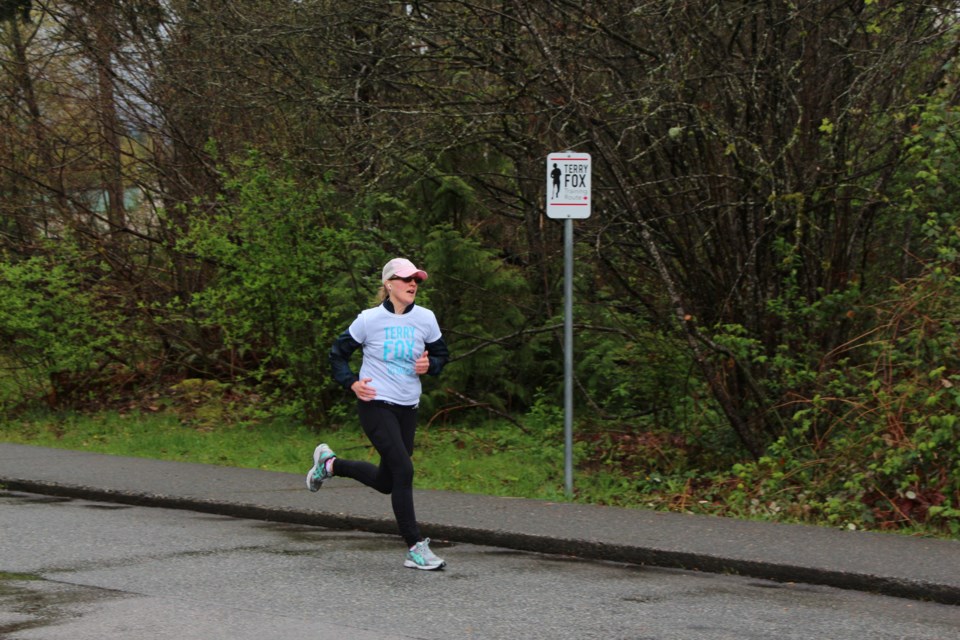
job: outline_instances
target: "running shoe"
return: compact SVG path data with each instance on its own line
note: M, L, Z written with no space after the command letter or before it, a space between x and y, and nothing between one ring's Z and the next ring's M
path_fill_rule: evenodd
M336 457L335 454L326 443L321 443L315 449L313 457L315 463L306 476L306 484L308 489L312 492L318 491L321 487L324 481L333 475L327 472L325 462L331 458Z
M445 567L445 561L437 556L431 551L429 546L430 540L428 538L419 542L407 552L404 563L404 567L425 570L437 570Z

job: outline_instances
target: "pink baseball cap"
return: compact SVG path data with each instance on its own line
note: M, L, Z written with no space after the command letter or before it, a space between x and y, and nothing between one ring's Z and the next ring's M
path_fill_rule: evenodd
M385 282L394 277L398 277L403 278L413 276L425 281L428 277L427 272L417 268L411 261L403 258L396 258L389 261L384 267L382 273L382 281Z

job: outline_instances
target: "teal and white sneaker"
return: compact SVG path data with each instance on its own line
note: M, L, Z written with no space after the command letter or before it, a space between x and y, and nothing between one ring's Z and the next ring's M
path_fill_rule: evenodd
M318 491L321 487L324 481L334 475L326 470L326 462L331 458L336 458L335 454L326 443L321 443L315 449L313 457L315 463L306 476L306 484L308 489L312 492Z
M431 551L429 546L430 540L428 538L417 543L407 552L404 563L404 567L425 570L437 570L445 567L445 561L437 556Z
M430 538L426 538L420 543L418 543L422 554L429 564L439 565L442 569L446 564L444 560L433 553L429 546L431 541Z

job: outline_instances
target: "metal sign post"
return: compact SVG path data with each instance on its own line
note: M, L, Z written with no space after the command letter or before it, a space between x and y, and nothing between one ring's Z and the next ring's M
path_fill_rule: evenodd
M573 496L573 279L573 220L589 218L591 208L591 154L566 151L547 155L547 215L551 218L564 220L564 393L565 488L568 498Z

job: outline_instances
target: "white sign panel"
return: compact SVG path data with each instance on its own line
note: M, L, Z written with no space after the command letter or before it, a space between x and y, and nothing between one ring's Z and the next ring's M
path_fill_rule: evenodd
M584 219L590 217L591 207L591 157L589 153L571 152L557 152L548 155L546 166L547 185L546 212L549 218L566 219Z

